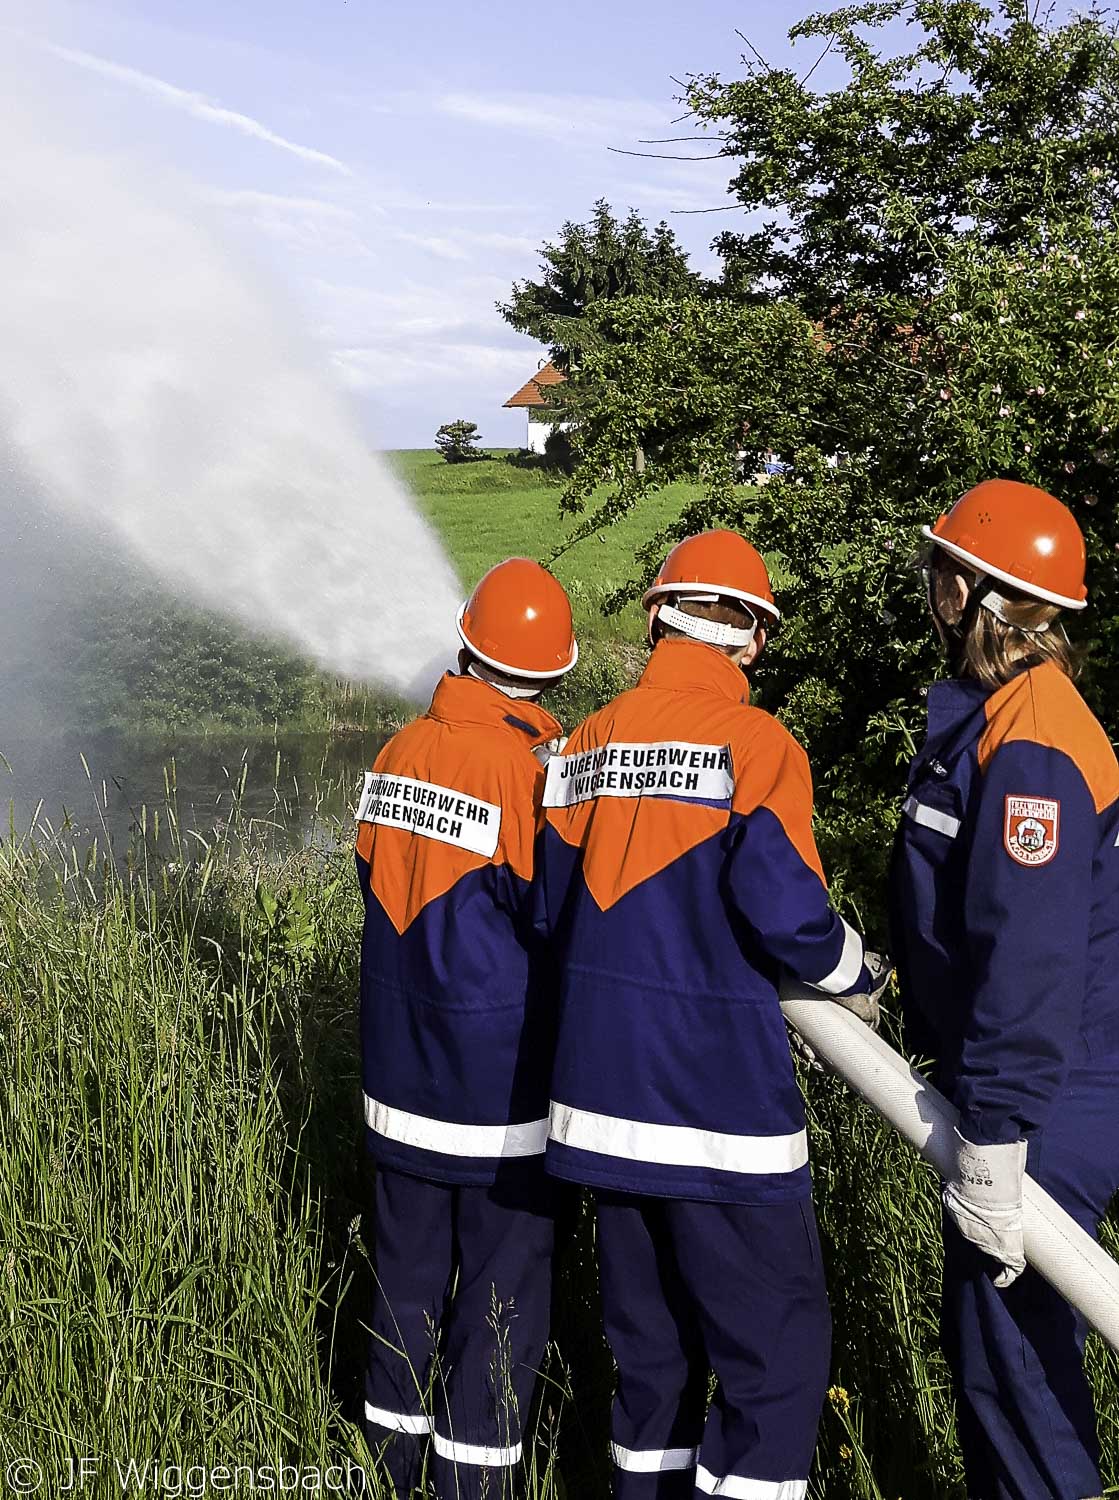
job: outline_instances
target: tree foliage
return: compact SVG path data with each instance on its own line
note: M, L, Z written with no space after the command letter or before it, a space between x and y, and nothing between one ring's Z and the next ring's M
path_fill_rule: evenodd
M435 446L447 463L460 463L469 462L485 457L478 447L481 437L476 423L460 419L452 422L443 424L439 427L435 436Z
M696 81L690 99L700 117L722 127L743 208L768 212L773 223L721 241L729 274L717 297L672 294L610 300L587 313L597 332L567 399L585 459L564 501L578 511L604 480L611 488L584 528L611 521L667 479L698 475L697 495L673 534L721 523L744 528L773 561L785 618L756 675L762 696L806 743L817 773L820 844L839 886L873 928L880 928L885 862L906 760L921 732L923 687L939 670L919 583L910 562L920 530L972 483L999 474L1041 484L1069 502L1089 537L1091 611L1072 625L1092 646L1088 693L1113 735L1119 735L1119 614L1114 435L1119 429L1119 225L1113 216L1119 172L1107 102L1119 96L1119 57L1107 22L1098 14L1059 25L1008 0L997 15L974 3L896 3L890 0L803 22L798 33L822 36L831 28L852 72L847 86L819 96L789 74L751 72L741 82ZM903 14L924 28L912 54L890 59L875 49L875 27ZM736 450L753 473L773 447L792 468L756 491L734 483ZM639 561L648 577L669 539L660 537ZM638 446L648 457L643 474L631 462Z
M1112 28L1098 12L1057 27L1035 19L1037 0L1003 0L996 13L974 0L874 0L811 16L792 29L791 38L828 42L851 72L845 87L821 94L792 72L747 63L745 78L692 77L686 99L700 125L717 128L736 169L729 189L746 209L765 216L760 228L725 234L715 243L725 259L727 284L743 295L788 296L819 317L854 297L922 296L938 284L943 256L966 224L970 238L996 248L1013 249L1023 236L1042 235L1070 219L1108 225L1116 206L1116 163L1119 159L1119 81ZM913 46L896 56L883 56L867 38L867 30L903 20L914 35Z
M599 336L599 330L588 322L588 310L601 302L624 296L658 293L671 296L693 290L698 281L671 229L663 222L650 230L633 209L623 221L616 218L606 200L597 200L590 223L565 222L556 241L541 247L541 279L515 282L508 303L498 303L498 310L515 329L551 346L552 361L565 373L578 364L586 340Z

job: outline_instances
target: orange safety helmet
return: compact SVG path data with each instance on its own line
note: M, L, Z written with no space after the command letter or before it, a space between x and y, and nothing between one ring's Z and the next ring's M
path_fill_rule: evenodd
M1087 597L1085 582L1086 553L1083 535L1072 513L1063 503L1041 489L1014 480L990 479L969 490L931 527L922 527L923 533L934 545L988 577L998 579L1032 597L1073 610L1084 609Z
M562 585L538 563L526 558L509 558L487 571L458 613L457 629L465 648L486 665L514 677L543 680L560 678L575 665L578 655L570 603Z
M738 599L776 623L781 616L774 602L768 571L760 553L741 535L727 530L710 530L684 539L668 554L653 583L642 596L642 605L647 607L669 595L692 597L697 595L724 596Z

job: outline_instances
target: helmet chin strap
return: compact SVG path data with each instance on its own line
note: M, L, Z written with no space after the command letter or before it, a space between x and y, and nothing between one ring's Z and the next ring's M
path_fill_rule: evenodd
M525 699L539 697L541 690L540 686L515 684L495 673L490 674L485 667L479 667L478 662L471 662L467 669L467 673L490 686L512 699Z
M980 605L1004 623L1025 634L1037 635L1046 633L1050 628L1050 622L1044 622L1033 627L1027 627L1017 624L1006 616L1006 608L1009 602L1006 598L993 589L989 589L980 599Z
M660 605L657 617L663 624L691 638L710 645L737 648L749 646L754 640L758 626L756 618L750 627L745 629L691 615L668 603ZM704 601L718 596L703 596Z

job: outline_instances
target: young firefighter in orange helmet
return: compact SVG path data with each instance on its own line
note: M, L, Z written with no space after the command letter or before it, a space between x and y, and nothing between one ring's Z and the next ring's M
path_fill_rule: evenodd
M756 1500L798 1500L805 1495L829 1365L830 1319L811 1199L804 1112L777 995L784 970L870 1018L885 978L869 969L861 938L830 907L811 828L812 788L805 752L775 718L750 705L746 675L778 615L763 559L740 535L717 530L691 537L673 549L644 599L654 651L638 686L586 720L548 767L545 828L537 876L537 923L554 937L560 967L561 1001L546 1164L554 1175L595 1188L603 1316L618 1370L612 1451L618 1500L709 1494ZM718 1378L706 1420L708 1369Z
M960 1109L957 1169L945 1187L945 1263L941 1337L953 1373L969 1493L973 1500L1082 1500L1102 1494L1094 1410L1082 1364L1086 1325L1023 1258L1022 1189L1025 1168L1087 1230L1094 1234L1119 1181L1119 766L1107 736L1074 687L1075 663L1059 614L1085 608L1085 545L1073 515L1054 497L1022 483L995 479L976 486L929 529L928 598L953 676L928 690L928 738L913 763L894 858L892 928L906 1013L918 1047L937 1057L937 1084Z
M534 561L511 558L486 573L459 614L460 671L443 676L428 711L386 743L367 778L358 813L357 866L365 904L361 982L364 1105L368 1145L377 1165L374 1260L377 1282L364 1407L368 1433L401 1497L419 1483L429 1433L436 1494L443 1500L510 1495L522 1454L521 1433L548 1335L553 1221L544 1170L552 1020L529 906L546 753L562 727L537 701L578 659L570 606L562 586Z

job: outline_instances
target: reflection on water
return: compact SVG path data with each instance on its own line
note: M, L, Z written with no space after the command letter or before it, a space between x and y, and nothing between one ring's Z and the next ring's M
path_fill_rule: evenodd
M236 807L257 836L279 850L336 841L341 823L347 836L363 771L370 765L385 736L369 733L344 735L302 734L273 738L191 737L158 741L115 738L0 740L0 808L4 809L2 837L34 835L38 843L59 840L80 850L108 845L119 855L137 838L158 849L165 844L170 817L175 816L181 834L198 833L207 838L227 827Z

